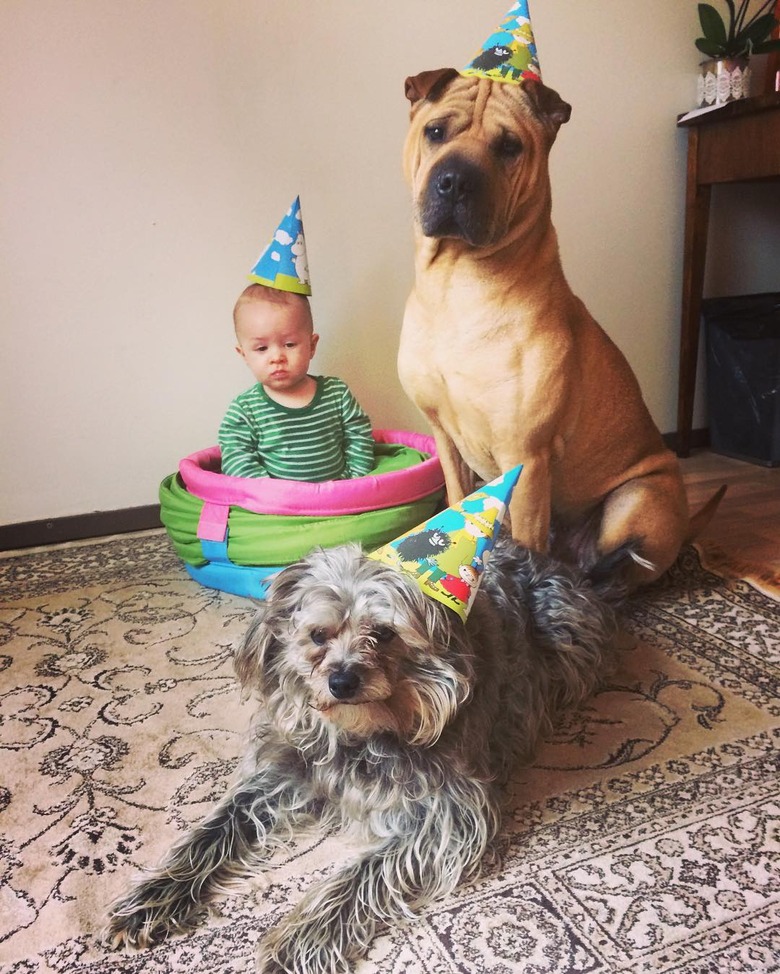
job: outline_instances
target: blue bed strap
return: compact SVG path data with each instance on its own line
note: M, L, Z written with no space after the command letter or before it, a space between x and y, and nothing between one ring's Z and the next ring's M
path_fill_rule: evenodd
M204 586L222 590L236 595L264 600L267 588L273 576L286 566L240 566L229 562L211 562L202 566L195 566L185 563L186 570L193 579Z

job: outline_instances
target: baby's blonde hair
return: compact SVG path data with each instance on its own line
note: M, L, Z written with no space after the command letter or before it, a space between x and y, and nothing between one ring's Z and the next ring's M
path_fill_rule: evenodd
M289 306L293 306L296 302L304 302L309 320L313 327L313 323L309 301L307 296L293 292L284 291L256 283L252 283L246 287L237 300L233 312L234 327L237 323L238 313L243 306L249 303L263 302Z

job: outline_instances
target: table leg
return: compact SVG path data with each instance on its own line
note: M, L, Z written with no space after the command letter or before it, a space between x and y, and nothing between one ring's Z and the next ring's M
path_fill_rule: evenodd
M678 390L677 453L680 457L686 457L690 454L691 435L696 377L701 304L704 281L711 192L711 185L699 185L697 181L698 159L698 130L692 128L689 132L686 196L683 277Z

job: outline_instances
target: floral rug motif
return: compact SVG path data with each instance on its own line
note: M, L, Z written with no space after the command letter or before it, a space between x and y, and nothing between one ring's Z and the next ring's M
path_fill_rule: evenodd
M780 970L780 605L757 587L709 572L690 547L663 580L633 599L625 624L633 638L610 681L578 712L567 714L530 768L518 770L507 796L501 860L479 880L378 939L357 974L605 974L766 972ZM195 934L136 954L108 953L97 940L105 906L141 867L153 864L181 831L204 815L231 777L250 715L232 674L232 652L254 610L250 601L200 587L187 576L162 533L154 532L10 555L0 559L0 974L131 974L237 974L252 971L255 943L317 877L349 853L338 836L297 836L265 875L224 901Z

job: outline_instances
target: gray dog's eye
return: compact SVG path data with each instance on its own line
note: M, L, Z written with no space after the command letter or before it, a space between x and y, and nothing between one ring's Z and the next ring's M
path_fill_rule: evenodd
M387 626L380 626L372 630L372 636L378 642L383 643L391 641L396 635L396 631Z
M318 628L313 630L310 635L311 641L320 646L325 644L328 639L328 635L325 629Z
M437 123L432 123L424 127L424 133L426 138L429 142L438 143L443 142L446 134L446 130L443 124Z

